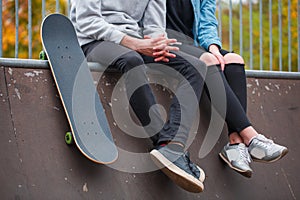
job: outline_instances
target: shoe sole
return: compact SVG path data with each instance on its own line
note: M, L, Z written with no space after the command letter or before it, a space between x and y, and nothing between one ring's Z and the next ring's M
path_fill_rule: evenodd
M240 169L233 166L222 153L219 153L219 155L222 159L222 160L228 164L228 166L237 172L244 176L248 178L251 178L252 174L252 171L248 171L248 170L245 171Z
M287 147L286 149L284 149L280 155L281 156L279 156L276 158L272 160L267 161L267 160L258 159L254 157L251 157L253 161L257 162L266 163L272 163L279 160L285 156L288 152L288 151Z
M198 166L197 167L200 172L200 175L199 180L203 183L205 181L206 175L203 169Z
M178 185L189 192L198 193L202 192L204 190L204 186L202 182L196 178L189 174L184 171L171 162L157 150L152 150L150 153L152 159L155 164L173 181Z

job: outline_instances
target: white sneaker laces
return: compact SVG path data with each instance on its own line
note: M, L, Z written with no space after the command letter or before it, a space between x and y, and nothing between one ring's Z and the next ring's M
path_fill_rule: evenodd
M247 148L246 148L242 146L238 146L240 152L240 156L242 160L248 162L246 163L251 163L251 158Z
M267 149L270 149L273 143L274 143L273 140L269 139L268 139L263 135L259 134L258 136L253 139L256 139L252 141L257 145Z

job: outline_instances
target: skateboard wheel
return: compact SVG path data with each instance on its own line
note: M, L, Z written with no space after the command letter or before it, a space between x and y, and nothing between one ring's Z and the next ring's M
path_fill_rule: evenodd
M65 140L66 144L71 145L73 144L73 136L71 132L67 132L65 135Z
M47 56L45 52L45 51L42 50L39 55L39 59L42 60L47 60Z

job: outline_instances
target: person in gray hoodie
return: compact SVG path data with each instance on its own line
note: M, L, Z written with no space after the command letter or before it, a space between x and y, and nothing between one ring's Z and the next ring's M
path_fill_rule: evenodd
M206 66L202 61L180 51L178 47L172 46L177 40L168 38L165 31L166 21L166 0L132 0L128 1L120 0L71 0L71 10L70 17L75 27L79 42L88 61L100 63L120 71L125 78L127 96L129 97L129 102L145 131L152 140L154 148L150 153L152 159L175 183L190 192L202 192L204 188L203 182L205 178L204 171L190 160L186 150L190 128L197 113L199 100L202 92L203 84L203 78L206 72ZM158 109L155 97L150 87L146 73L146 68L151 65L159 65L158 69L167 76L172 76L179 80L169 109L168 118L166 123L162 118Z

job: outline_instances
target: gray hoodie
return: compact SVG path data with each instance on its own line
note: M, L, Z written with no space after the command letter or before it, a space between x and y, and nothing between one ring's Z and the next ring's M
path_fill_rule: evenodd
M145 34L154 37L158 34L165 33L165 28L166 0L71 0L71 8L70 17L75 27L80 45L86 44L95 40L101 40L110 41L116 43L120 43L122 39L126 34L135 37L142 38Z

